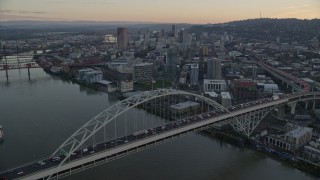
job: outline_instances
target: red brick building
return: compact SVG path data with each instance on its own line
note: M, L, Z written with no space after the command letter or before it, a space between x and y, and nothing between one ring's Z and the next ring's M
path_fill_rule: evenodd
M234 99L237 100L258 99L258 88L256 83L254 82L249 81L245 80L233 80L230 85L231 91Z

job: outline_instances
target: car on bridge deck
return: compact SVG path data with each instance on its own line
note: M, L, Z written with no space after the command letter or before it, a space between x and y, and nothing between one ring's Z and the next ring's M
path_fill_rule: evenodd
M38 164L41 166L45 166L47 164L43 161L39 161Z
M60 157L54 157L50 160L53 162L60 161Z
M83 153L88 152L88 148L84 148L82 151Z

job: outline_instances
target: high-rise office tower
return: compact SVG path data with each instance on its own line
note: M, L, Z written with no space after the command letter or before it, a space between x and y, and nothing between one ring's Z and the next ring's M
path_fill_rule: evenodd
M199 67L197 63L195 63L191 65L190 81L191 85L198 85L199 68Z
M166 30L162 29L160 35L160 36L162 39L165 35L165 31Z
M120 27L122 28L117 28L117 37L118 47L121 49L126 50L128 47L128 29L126 28L124 28Z
M165 48L166 51L165 58L166 74L166 78L172 80L174 80L176 76L177 68L178 52L176 48Z
M173 37L177 37L177 32L176 25L172 25L172 31Z
M217 80L221 79L221 60L217 58L212 58L214 59L208 59L207 62L207 79L212 79Z

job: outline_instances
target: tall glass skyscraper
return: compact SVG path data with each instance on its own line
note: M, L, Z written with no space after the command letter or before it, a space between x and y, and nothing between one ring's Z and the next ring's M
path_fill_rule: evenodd
M221 79L221 60L217 58L212 58L214 59L208 59L207 62L207 79L212 79L217 80Z
M178 52L176 48L167 48L166 51L167 49L166 64L166 79L173 80L175 79L177 70L177 66Z

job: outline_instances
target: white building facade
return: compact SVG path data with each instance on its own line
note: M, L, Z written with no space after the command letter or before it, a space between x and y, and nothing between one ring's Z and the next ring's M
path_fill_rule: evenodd
M212 92L216 91L220 92L222 91L226 91L227 86L226 85L226 81L224 80L216 80L208 79L204 79L204 83L203 84L204 88L204 92Z

